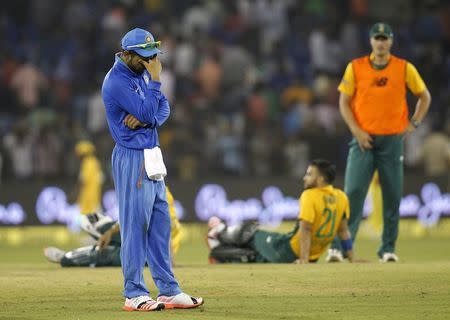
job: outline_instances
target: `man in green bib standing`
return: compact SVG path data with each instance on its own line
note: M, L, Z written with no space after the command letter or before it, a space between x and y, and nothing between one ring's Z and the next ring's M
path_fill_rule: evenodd
M355 239L363 213L363 208L369 185L375 170L378 170L383 199L383 224L382 244L377 254L382 262L395 262L399 260L395 252L395 246L398 234L399 216L399 207L403 189L403 143L404 135L413 132L421 123L429 108L431 96L417 70L412 64L389 53L393 43L393 30L387 23L377 23L372 26L370 33L371 54L354 60L348 65L338 89L340 93L339 105L341 114L353 136L348 156L345 177L345 190L350 202L350 212L349 225L353 240ZM334 240L327 257L328 262L339 262L343 259L338 240ZM417 97L417 103L413 115L409 117L406 97L406 87Z

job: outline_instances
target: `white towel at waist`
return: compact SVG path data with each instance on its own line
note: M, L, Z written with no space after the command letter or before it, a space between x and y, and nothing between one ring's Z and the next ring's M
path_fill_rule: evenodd
M161 151L159 147L155 147L151 149L144 149L144 153L145 169L148 177L152 180L163 180L166 175L167 175L167 171L164 163Z

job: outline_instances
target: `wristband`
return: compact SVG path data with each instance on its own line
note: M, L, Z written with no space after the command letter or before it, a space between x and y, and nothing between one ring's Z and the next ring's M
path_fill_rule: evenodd
M410 120L412 121L410 121L414 128L418 128L420 126L420 122L416 120L412 119Z
M351 239L347 239L345 240L341 240L341 244L342 248L344 251L348 251L352 250L352 245L353 247L352 241Z

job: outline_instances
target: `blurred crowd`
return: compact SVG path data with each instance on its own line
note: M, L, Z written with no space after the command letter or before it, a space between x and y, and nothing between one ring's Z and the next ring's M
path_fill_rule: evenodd
M394 31L393 53L415 64L433 96L430 114L416 133L406 139L405 162L408 170L430 170L437 157L433 150L448 150L450 125L450 6L447 1L418 0L232 0L228 1L202 0L64 0L3 1L0 17L0 172L4 179L26 179L40 177L75 176L78 171L73 149L78 140L87 139L93 141L105 172L109 172L112 142L108 132L100 90L103 77L114 62L114 54L120 50L120 39L130 28L139 27L150 30L163 46L162 90L169 99L172 109L171 117L159 134L170 176L188 180L214 175L259 176L288 175L296 178L303 174L308 160L319 156L332 159L343 171L350 135L339 114L337 86L349 60L370 52L368 31L372 23L382 21L392 24Z

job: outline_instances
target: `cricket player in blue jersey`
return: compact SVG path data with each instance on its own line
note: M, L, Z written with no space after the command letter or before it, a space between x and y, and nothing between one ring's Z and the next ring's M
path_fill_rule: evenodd
M121 40L122 51L116 55L114 65L104 78L102 93L108 123L111 134L116 143L112 156L112 168L119 205L119 218L121 241L121 256L124 285L125 304L123 309L129 311L152 311L167 308L193 308L203 304L203 299L191 297L181 290L171 268L170 245L170 220L164 178L166 171L160 150L157 130L168 118L170 111L168 100L160 91L160 74L162 67L157 56L160 52L160 41L156 41L151 33L145 30L136 28L128 32ZM143 271L146 261L159 292L157 299L152 299L144 282Z

